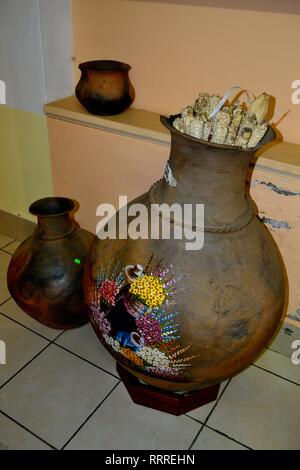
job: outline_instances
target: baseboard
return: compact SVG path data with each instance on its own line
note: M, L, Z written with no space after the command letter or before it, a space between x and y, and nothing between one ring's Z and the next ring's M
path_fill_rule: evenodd
M26 238L32 234L36 226L36 224L19 216L12 214L6 212L0 209L0 232L5 235L18 240L22 241Z

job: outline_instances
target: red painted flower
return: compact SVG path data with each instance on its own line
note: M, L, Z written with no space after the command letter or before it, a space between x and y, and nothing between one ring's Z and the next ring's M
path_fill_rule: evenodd
M118 294L119 290L119 289L115 280L104 280L100 287L99 291L101 298L101 300L103 300L108 304L114 306L115 304L116 295Z

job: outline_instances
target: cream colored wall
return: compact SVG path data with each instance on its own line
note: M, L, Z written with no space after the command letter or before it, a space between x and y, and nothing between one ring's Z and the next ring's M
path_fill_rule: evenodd
M279 126L279 129L287 142L300 143L299 125L300 119L300 105L293 105L291 101L291 82L300 78L299 72L298 47L300 40L300 15L265 11L251 11L246 9L249 2L241 2L244 9L214 8L199 6L200 1L175 2L164 0L156 1L106 0L72 0L75 67L75 83L79 76L77 65L81 62L93 59L115 59L125 61L132 65L131 78L136 90L136 100L132 106L168 114L177 112L185 105L192 102L199 91L217 92L221 94L232 85L240 85L258 93L265 91L276 97L278 107L285 111L292 110ZM224 0L224 4L233 4Z
M28 213L28 206L35 200L41 197L52 195L52 180L46 117L42 115L11 108L7 106L0 105L0 209L30 220L34 220L32 216Z

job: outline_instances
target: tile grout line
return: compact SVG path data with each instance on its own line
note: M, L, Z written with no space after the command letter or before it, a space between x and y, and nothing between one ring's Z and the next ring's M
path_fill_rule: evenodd
M64 350L70 353L86 362L107 373L114 377L119 379L120 377L110 372L98 365L92 362L80 355L59 344L55 343L55 342L66 330L61 331L56 337L52 340L34 330L4 313L0 311L0 315L2 315L6 318L10 320L23 327L29 331L54 344ZM287 381L288 382L300 387L300 384L289 379L281 375L275 373L252 362L251 365L277 377ZM0 304L0 307L13 298L10 297Z
M73 353L53 342L60 337L65 331L64 329L56 338L51 341L47 339L48 343L44 348L40 351L29 361L23 366L4 383L0 386L0 390L6 385L33 361L48 348L52 345L54 345L87 362L89 362ZM120 378L113 375L97 366L96 367L107 373L112 376L116 379L118 379L118 381L115 386L114 386L100 403L86 419L71 437L65 444L62 449L68 444L84 425L97 410L114 390L118 386L121 381ZM12 417L4 412L4 411L0 409L0 413L1 413L12 421L14 422L34 436L52 448L52 449L57 450L57 448L43 439L28 428L23 425ZM90 364L94 366L92 363L88 363Z
M231 381L231 379L229 379L227 383L217 399L213 407L207 416L202 425L200 429L192 441L188 449L188 450L192 450L192 448L199 436L204 428L204 427L211 415L215 409L224 393Z
M183 415L194 421L202 425L204 425L204 422L187 414L185 414Z
M282 376L271 371L262 367L252 363L251 365L258 368L258 369L263 370L263 371L275 376L282 379L299 387L300 387L300 384L296 382L292 381L292 380Z
M119 376L116 375L111 372L110 372L98 365L90 361L76 353L55 342L58 338L64 334L66 330L61 331L55 338L51 340L45 336L44 336L40 333L39 333L25 325L19 322L13 318L4 313L0 311L0 315L10 320L23 327L27 330L35 334L51 343L60 348L79 358L85 362L110 375L115 378L119 379ZM1 306L3 304L0 304L0 308Z
M1 251L11 256L12 258L13 254L3 249L1 249Z
M205 427L205 426L206 425L202 424L199 431L196 434L194 438L188 448L189 452L190 450L194 450L192 448L196 441L200 435L202 431Z
M106 373L119 380L120 380L120 377L118 375L114 375L113 373L108 371L100 366L92 362L76 353L59 344L55 343L55 342L57 338L53 341L53 344L67 352L71 354L89 364Z
M3 249L5 248L10 245L10 244L15 242L16 241L20 241L16 239L14 239L8 243L3 245L3 247L2 245L0 249L2 249L0 250L7 252ZM10 254L12 253L7 253Z
M0 302L0 307L3 305L11 299L13 298L11 297L10 295L7 299L2 302Z
M42 353L53 343L50 342L41 350L25 364L16 372L5 382L0 386L0 391L5 386L13 379L24 369L32 362ZM1 412L1 408L0 410Z
M25 325L13 318L8 315L7 314L0 311L0 315L1 315L6 318L21 326L27 330L50 342L53 342L60 337L62 333L64 333L65 329L61 332L52 340L34 330L29 327ZM0 309L2 305L1 303L0 307Z
M11 421L18 425L20 427L25 430L32 435L42 442L49 446L52 450L57 450L57 448L36 434L28 428L9 415L6 413L0 410L0 413Z
M89 415L83 422L79 427L67 441L61 448L60 450L64 450L65 448L73 439L83 427L96 412L102 405L106 400L119 385L121 382L120 378L119 380L115 386L111 389L101 402L97 406Z
M202 425L203 428L208 428L229 439L249 449L250 450L254 450L247 445L239 441L227 434L226 434L222 431L207 424L205 424L201 421L193 417L186 414L187 417Z
M212 430L225 437L233 441L250 450L254 450L246 444L241 442L227 434L222 431L219 430L207 424L206 423L205 427Z
M33 357L16 372L5 382L0 386L0 391L6 385L15 377L25 368L32 362L41 354L48 348L53 344L54 344L54 340L52 340L52 341L46 338L42 337L44 339L49 343L42 349ZM57 338L63 333L65 332L63 330L58 336ZM39 336L42 336L37 333L35 333ZM1 410L0 410L1 413L3 411Z

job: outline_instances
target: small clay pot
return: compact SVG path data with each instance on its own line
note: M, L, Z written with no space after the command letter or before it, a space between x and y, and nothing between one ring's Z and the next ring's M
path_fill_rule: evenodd
M99 115L115 115L120 113L129 107L135 99L135 91L129 79L128 73L131 68L130 65L121 62L110 60L100 60L82 63L78 66L82 74L75 91L76 96L80 103L91 113Z

